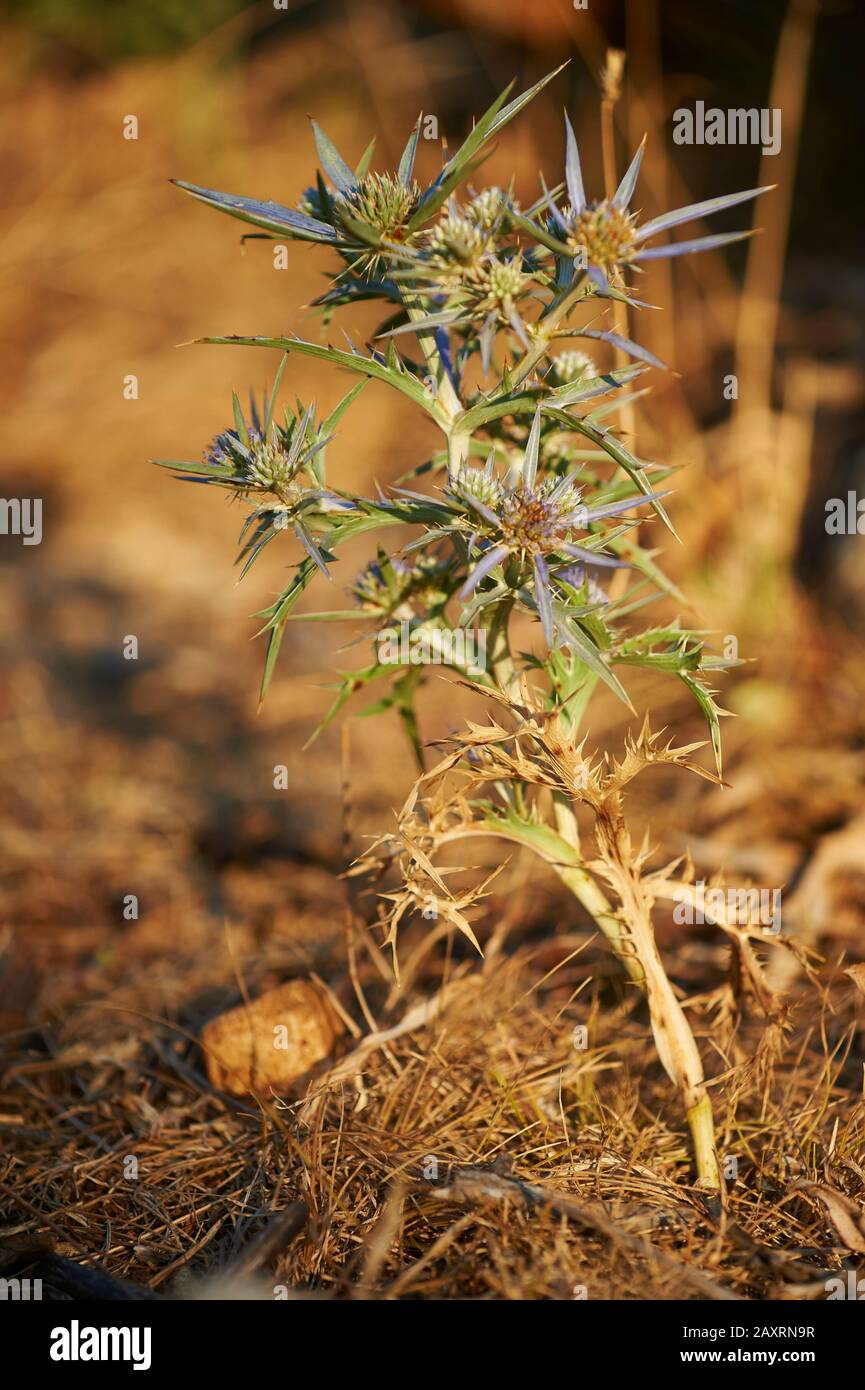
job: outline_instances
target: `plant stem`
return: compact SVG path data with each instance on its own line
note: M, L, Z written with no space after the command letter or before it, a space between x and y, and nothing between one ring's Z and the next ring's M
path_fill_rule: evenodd
M559 326L567 317L571 309L587 295L587 277L584 271L578 271L570 288L552 303L533 327L533 342L516 364L511 375L512 390L516 388L527 379L544 356L557 336Z
M629 940L603 891L591 875L582 867L564 863L553 865L561 880L583 906L608 940L615 956L620 960L632 981L642 986L645 982L645 974ZM509 642L509 626L512 604L497 605L489 629L490 673L499 689L511 698L519 698L517 676ZM555 794L554 799L554 813L559 836L579 855L580 850L579 833L575 813L564 794ZM589 695L596 683L589 677Z
M448 449L448 472L449 478L453 478L456 473L464 466L468 458L471 435L454 428L447 433Z
M613 913L607 898L591 876L582 868L560 866L556 868L562 881L572 891L606 936L616 957L621 961L631 980L642 988L648 996L653 1031L662 1063L682 1096L692 1137L698 1181L702 1188L717 1190L720 1186L711 1101L705 1089L702 1065L690 1025L668 979L657 949L648 906L640 913L638 901L627 919L629 926ZM559 833L578 849L576 821L571 807L557 801L556 816Z
M508 630L513 604L512 600L496 604L488 628L490 675L501 692L513 699L519 699L519 692L515 667L511 651Z
M721 1185L716 1146L713 1115L711 1101L708 1094L704 1094L700 1101L686 1113L692 1138L699 1185L704 1189L718 1191Z
M606 937L614 954L621 962L631 981L641 987L645 987L645 974L641 963L602 889L585 869L562 866L556 869L561 880L583 906Z

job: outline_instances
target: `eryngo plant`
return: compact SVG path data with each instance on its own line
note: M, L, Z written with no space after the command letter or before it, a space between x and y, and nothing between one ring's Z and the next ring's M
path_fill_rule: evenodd
M335 253L331 286L316 302L328 320L344 305L380 300L389 312L367 351L289 338L223 337L204 341L279 349L284 353L269 400L245 414L235 394L233 424L216 438L200 463L167 463L189 480L223 488L249 507L239 542L242 575L282 531L295 539L296 561L290 583L262 616L267 643L261 694L268 688L286 624L297 617L366 623L374 652L368 665L344 674L322 728L354 693L376 682L385 688L373 710L397 710L423 767L414 700L424 672L411 658L381 660L380 635L403 623L467 681L456 634L483 629L489 661L470 683L497 702L499 713L488 728L471 727L437 769L422 776L402 813L400 837L384 837L369 860L402 868L402 888L387 896L390 941L407 910L435 895L443 917L475 939L465 911L474 894L457 895L434 866L435 852L451 840L473 833L494 834L531 847L553 866L602 928L633 981L646 990L659 1057L685 1100L702 1182L718 1186L711 1113L694 1037L660 962L651 927L652 879L631 849L620 808L621 788L644 766L660 760L683 762L691 749L660 748L646 726L621 763L587 761L581 731L592 694L604 683L631 708L617 670L634 665L669 674L688 686L706 718L720 773L719 710L710 681L731 662L712 654L702 634L674 620L635 629L634 617L658 597L680 594L639 541L636 528L650 513L672 530L664 502L671 471L635 456L612 424L638 376L663 364L635 342L603 327L603 310L614 299L640 309L628 281L644 260L714 248L749 234L739 231L660 245L654 239L671 228L754 197L762 188L695 204L642 223L631 209L643 151L641 145L614 195L592 203L585 194L577 144L567 116L564 179L523 208L512 190L469 184L491 140L549 81L554 73L512 101L504 92L426 189L413 177L421 120L414 127L395 173L371 171L372 145L353 170L314 121L320 169L295 209L180 183L194 197L257 228L260 236L318 243ZM405 395L441 429L443 446L385 494L371 498L327 483L325 450L341 418L369 378ZM293 353L319 358L360 378L333 412L319 423L314 403L278 414L274 405L286 362ZM298 616L294 606L317 573L327 577L342 545L364 532L379 532L377 554L348 587L351 607ZM581 848L576 809L582 804L595 814L599 858L589 861ZM601 370L593 356L607 345L631 360L623 369ZM535 650L521 654L514 645L519 621L536 633ZM604 578L622 567L631 578L624 592L611 597ZM401 350L416 342L417 360Z

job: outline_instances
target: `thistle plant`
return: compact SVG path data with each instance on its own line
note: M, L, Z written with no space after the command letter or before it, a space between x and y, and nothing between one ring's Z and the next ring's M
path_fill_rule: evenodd
M566 116L564 178L523 206L512 187L477 188L472 180L492 140L555 75L551 74L514 100L502 93L426 188L413 176L422 118L418 118L395 172L371 170L372 144L353 169L313 121L319 169L293 208L180 183L195 198L256 228L259 237L315 243L333 253L332 281L316 304L328 324L343 306L379 300L388 314L366 349L286 337L210 337L203 341L279 350L283 354L269 398L245 413L235 394L232 422L195 463L165 463L191 481L221 488L247 506L238 556L242 575L282 532L294 547L290 582L261 616L267 641L261 695L268 689L287 623L298 620L357 621L372 650L367 665L343 674L320 729L358 692L374 685L383 690L372 709L398 712L422 771L400 816L398 835L385 835L365 858L364 869L399 870L398 887L383 896L382 917L392 946L400 923L433 895L441 916L477 942L465 910L478 894L453 888L453 871L436 868L437 852L454 840L489 834L528 847L553 867L605 934L631 981L645 991L659 1058L684 1101L702 1185L719 1186L712 1117L697 1045L655 946L651 916L656 879L630 841L621 806L622 790L639 771L661 760L690 766L695 745L663 748L646 724L620 760L586 753L590 700L603 684L633 710L619 672L634 665L670 676L688 687L705 717L720 776L720 716L712 681L731 661L713 653L705 634L673 618L639 628L637 617L660 597L685 602L636 531L647 519L673 531L666 507L672 470L636 456L615 429L616 412L636 398L632 383L662 363L638 343L603 326L613 300L642 309L630 286L643 261L718 247L749 234L737 231L658 245L667 230L757 196L760 188L700 203L642 222L631 209L642 158L641 145L613 197L588 201L574 132ZM369 379L402 394L439 427L442 446L386 492L370 498L327 481L326 450L344 415ZM469 726L432 771L425 772L415 704L427 670L409 656L382 658L381 636L398 623L494 708L490 724ZM336 409L319 423L314 403L276 411L285 364L295 355L317 358L358 378ZM376 552L361 574L342 577L348 605L298 615L298 600L317 575L334 582L340 547L363 532L376 533ZM483 633L487 658L482 669L464 659L460 635ZM578 819L592 816L597 850L587 854ZM605 371L596 356L614 348L629 365ZM604 586L614 568L629 576L624 593Z

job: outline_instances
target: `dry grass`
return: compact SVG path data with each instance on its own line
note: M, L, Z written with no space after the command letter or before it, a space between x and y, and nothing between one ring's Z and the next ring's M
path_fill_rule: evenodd
M210 1092L187 1034L139 1013L114 1002L114 1039L57 1045L51 1058L29 1049L7 1072L1 1103L26 1115L1 1185L16 1219L4 1234L4 1246L19 1253L48 1238L54 1251L178 1297L228 1269L275 1211L299 1199L309 1206L309 1224L267 1269L267 1283L345 1296L576 1297L582 1284L591 1298L825 1297L824 1281L856 1257L809 1183L863 1201L861 995L846 981L826 973L827 1000L818 1011L814 994L797 1008L782 1047L751 1065L765 1040L761 1023L743 1025L723 1061L740 1063L715 1090L723 1150L739 1157L738 1179L729 1183L723 1211L690 1188L687 1140L660 1070L649 1061L645 1017L635 994L613 1002L585 959L586 939L567 937L496 957L482 971L457 969L446 987L444 1009L432 1023L366 1056L362 1074L331 1087L315 1081L300 1124L292 1106L235 1107ZM710 1057L724 1031L700 1008L698 1031ZM702 977L723 971L723 951L696 951ZM575 1051L571 1038L577 1022L588 1026L590 1047ZM139 1163L136 1181L124 1175L129 1154ZM544 1203L523 1184L541 1187Z

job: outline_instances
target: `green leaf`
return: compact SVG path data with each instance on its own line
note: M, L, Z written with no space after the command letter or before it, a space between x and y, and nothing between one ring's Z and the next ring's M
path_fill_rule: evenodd
M511 415L516 415L534 412L542 395L542 388L527 388L520 392L493 396L476 403L458 417L455 427L461 434L468 434L493 421Z
M580 623L572 617L565 606L555 600L552 605L554 621L561 634L563 640L588 669L600 678L633 713L633 706L625 689L606 663L601 652L595 643L586 633Z
M474 833L486 833L500 836L530 848L549 864L577 869L583 865L579 852L564 840L557 832L547 825L531 822L512 809L503 811L489 802L476 803L476 809L481 812L483 829Z
M310 556L301 562L288 586L270 608L257 615L268 619L261 632L269 632L259 697L259 705L263 700L271 680L280 648L286 620L294 606L319 569Z
M368 170L374 151L376 140L374 136L366 148L355 170L355 177L358 182L364 178Z
M708 724L718 775L722 776L722 758L720 724L720 718L728 713L717 705L713 697L714 693L702 684L694 675L682 672L679 677L694 696Z
M367 383L365 379L355 384L347 393L323 422L321 428L321 434L326 435L331 434L349 407L364 388Z
M232 398L233 412L236 430L244 445L249 446L249 438L248 431L239 399L236 392L232 391Z
M341 673L342 679L337 696L304 745L305 749L309 748L329 725L352 696L373 681L389 674L393 675L396 668L392 665L375 662L368 667L354 672Z
M280 385L288 358L287 352L281 360L275 376L273 386L268 400L264 424L264 430L265 440L268 437L273 418L274 409ZM248 439L243 442L248 443Z
M262 201L224 193L190 184L180 180L171 180L175 185L199 200L216 209L245 222L262 228L275 235L295 239L317 242L336 242L337 235L333 228L309 216L271 201Z
M397 712L413 752L418 770L423 773L425 768L414 703L414 697L421 678L420 669L413 669L400 676L395 680L389 693L361 711L358 717L363 718L370 717L394 708Z
M371 612L366 612L359 608L354 609L308 612L299 614L293 613L288 615L287 621L296 622L318 622L323 621L338 622L362 620L369 621L372 616Z
M606 452L628 475L644 495L652 494L653 489L641 461L635 458L621 442L606 429L596 426L586 419L572 416L564 412L558 413L551 410L550 414L552 418L561 420L567 427L578 433L582 434ZM650 504L655 512L673 534L678 536L665 509L660 501L653 499Z
M228 485L236 481L240 482L230 465L213 464L202 461L193 462L169 460L150 460L154 465L178 472L195 474L204 476Z
M350 389L319 427L318 432L319 438L326 440L332 436L338 424L350 406L367 384L367 378L363 378ZM324 487L326 480L326 447L321 447L314 457L309 460L308 468L320 487ZM287 360L288 353L283 360Z
M610 547L617 555L626 560L660 590L684 606L688 605L688 599L675 584L654 561L653 552L643 549L631 538L610 541Z
M614 659L621 664L636 666L668 673L680 674L700 669L701 646L689 648L679 648L673 651L659 652L648 651L617 655Z
M243 562L238 579L238 583L243 579L265 547L280 534L286 534L286 528L284 524L277 524L271 515L264 515L249 538L243 546L237 558L236 564Z
M527 233L536 241L559 256L564 256L573 260L576 255L576 250L557 238L542 225L511 208L509 212L509 217L519 228Z
M507 105L503 105L513 86L513 82L504 90L480 119L457 151L445 165L439 177L426 192L408 223L408 230L413 231L423 224L447 199L456 186L478 165L477 156L485 144L514 117L562 70L563 64Z
M321 167L329 179L343 193L351 192L356 186L356 178L354 173L341 156L333 143L315 120L311 118L311 124Z
M412 178L422 119L422 112L418 117L401 157L398 169L398 178L404 187L409 187Z
M601 448L610 456L614 456L611 450L602 442L606 432L596 427L584 428L585 420L565 413L564 406L618 389L644 371L644 367L630 366L610 371L588 381L579 387L573 385L551 388L541 386L523 387L517 391L494 394L471 405L454 423L461 433L471 433L495 420L511 415L534 413L539 403L547 413L569 430L588 435L599 443ZM639 467L638 460L633 460L634 467ZM652 490L648 486L641 491Z
M232 335L207 337L196 341L207 345L252 346L280 349L288 354L296 353L326 361L360 375L382 381L407 396L440 423L440 411L430 398L422 382L403 365L391 366L357 352L340 350L329 345L314 344L298 338L245 337Z
M423 316L384 332L378 331L376 338L392 338L396 336L412 333L421 333L430 332L440 327L453 325L460 317L461 311L457 309L450 309Z

